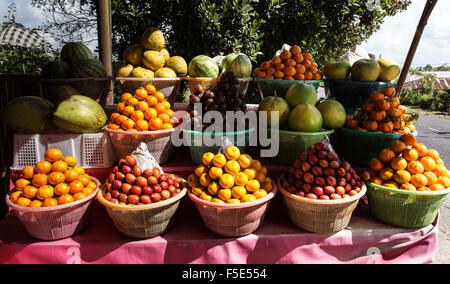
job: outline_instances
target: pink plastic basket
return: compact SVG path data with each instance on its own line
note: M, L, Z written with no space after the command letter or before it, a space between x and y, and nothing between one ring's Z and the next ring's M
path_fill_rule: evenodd
M97 189L91 194L85 198L68 204L51 207L32 208L19 206L11 202L9 193L6 197L6 203L13 211L23 225L26 231L34 238L42 240L55 240L67 238L80 232L86 228L89 224L90 212L91 212L92 202L95 198L100 187L100 183L96 178L92 177L91 178L97 185Z
M238 237L248 235L254 232L263 223L265 214L268 208L270 201L277 193L277 186L273 181L273 190L265 197L255 201L236 204L219 204L202 200L190 191L187 193L191 200L195 202L198 211L206 227L213 232L219 235L229 237Z

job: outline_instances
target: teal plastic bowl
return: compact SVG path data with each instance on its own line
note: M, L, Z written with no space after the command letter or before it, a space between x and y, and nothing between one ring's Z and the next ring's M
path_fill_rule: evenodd
M278 97L284 98L287 91L293 84L300 83L313 84L317 91L320 84L324 80L307 80L303 81L291 80L279 80L267 79L255 78L260 95L262 99L263 99L269 96L275 96L275 92Z
M366 82L347 80L336 80L324 79L325 94L327 98L331 98L336 100L340 102L344 107L348 113L352 113L370 99L370 94L374 91L378 91L387 88L392 84L389 82Z
M318 132L300 132L284 130L272 131L278 132L279 138L279 151L277 155L273 159L279 164L288 166L292 166L295 160L299 159L301 154L307 152L308 147L312 147L317 143L322 141L328 136L334 133L334 130L326 130ZM269 134L270 136L270 131L268 128Z
M340 128L337 134L338 148L341 153L340 153L346 161L359 166L368 166L371 159L378 156L381 151L386 148L390 148L393 141L399 138L402 134L377 133L373 132L367 132L344 128ZM412 133L417 137L417 132Z
M205 144L205 139L214 139L217 137L221 137L225 136L229 138L232 143L240 149L241 153L245 152L247 146L249 145L250 133L256 129L252 128L242 131L230 132L216 133L206 132L202 132L190 130L183 130L184 139L187 139L189 144L190 153L192 161L196 164L202 164L202 157L205 153L210 152L215 154L219 152L220 146L214 145L213 146Z

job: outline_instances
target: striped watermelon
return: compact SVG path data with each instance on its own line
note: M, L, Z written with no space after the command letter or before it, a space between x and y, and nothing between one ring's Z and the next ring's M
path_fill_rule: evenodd
M80 61L88 59L94 59L94 57L92 53L89 48L85 45L81 43L77 42L71 42L64 45L61 51L61 59L66 62L67 62L71 65L77 64Z
M107 76L107 72L105 67L104 66L99 60L95 59L89 59L78 62L76 65L72 65L71 72L71 77L74 78L80 78L95 77L100 78L105 77Z
M42 68L41 75L43 78L54 79L66 78L70 76L70 66L67 62L57 59L56 60L50 61L45 64Z
M194 57L191 61L188 70L188 75L191 77L208 77L215 78L218 76L219 72L219 67L215 61L211 58L205 55L201 55Z

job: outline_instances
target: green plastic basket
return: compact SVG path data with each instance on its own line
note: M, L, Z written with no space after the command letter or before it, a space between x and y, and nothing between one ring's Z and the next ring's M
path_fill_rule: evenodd
M274 157L275 161L280 164L290 166L299 158L301 154L307 151L308 147L313 146L317 143L323 141L327 136L332 134L335 130L329 130L318 132L299 132L284 130L273 130L274 132L278 132L279 138L279 150L278 155ZM270 136L271 132L268 128L268 136Z
M366 132L345 128L341 128L337 133L337 138L338 148L341 155L345 160L355 165L367 167L371 159L378 156L381 151L386 148L390 148L393 141L399 138L402 134L377 133L373 132ZM417 137L417 132L412 133Z
M269 79L255 78L260 95L262 99L269 96L274 96L276 91L277 96L284 99L287 91L292 85L298 83L313 84L317 91L320 84L324 80L307 80L303 81L293 80L279 80Z
M425 192L394 189L381 186L368 182L368 188L367 195L369 203L371 215L378 220L382 222L396 227L407 228L420 228L428 226L434 222L441 207L450 191L450 188L441 191Z
M183 130L184 135L188 134L190 136L190 142L189 147L192 161L196 164L202 164L202 157L205 153L210 152L215 154L219 151L220 147L216 145L210 146L205 144L205 139L213 139L218 136L220 137L225 136L229 138L232 143L240 149L241 153L245 152L247 146L249 145L250 133L256 129L251 127L250 129L242 131L217 133L202 132L190 130ZM196 145L201 144L198 146Z

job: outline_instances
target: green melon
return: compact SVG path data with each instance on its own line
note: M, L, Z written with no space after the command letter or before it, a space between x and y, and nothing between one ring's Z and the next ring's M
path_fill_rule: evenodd
M105 67L104 66L99 60L95 59L87 59L89 60L85 60L81 61L75 65L72 66L71 71L71 77L74 78L87 78L89 77L102 78L107 76L107 72Z
M91 51L87 46L82 43L76 42L70 42L66 44L62 47L61 54L61 60L67 62L71 65L77 64L81 61L89 59L94 59L94 57Z
M222 62L220 67L221 67L222 72L224 73L228 71L233 71L237 74L237 78L249 78L252 72L252 64L250 58L246 55L242 53L232 53L225 57Z
M70 76L70 66L67 62L57 59L56 60L50 61L45 64L42 68L41 75L44 78L51 79L55 79L66 78Z
M164 66L173 70L174 70L177 75L178 76L182 77L187 75L187 73L188 67L186 62L183 57L179 56L174 56L167 60Z
M208 56L204 55L201 55L194 57L189 64L188 73L189 76L194 77L204 77L215 78L218 76L219 72L219 67L216 62L212 61L214 60Z

